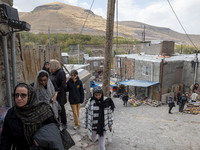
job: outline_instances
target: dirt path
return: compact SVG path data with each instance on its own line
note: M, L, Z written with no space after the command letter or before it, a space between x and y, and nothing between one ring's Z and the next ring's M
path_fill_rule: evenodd
M117 98L114 99L116 107L114 115L114 133L112 139L112 143L108 143L108 150L200 150L200 133L199 135L200 127L200 115L194 115L182 113L178 113L178 106L172 109L172 114L168 114L168 109L167 104L159 107L152 107L147 105L143 105L138 107L133 107L131 106L125 107L122 105L122 101ZM82 128L78 131L69 130L73 132L73 136L79 137L79 141L78 139L75 147L71 148L73 150L83 149L86 150L97 150L97 143L91 143L87 136L87 131ZM81 108L81 122L83 125L84 117L84 108ZM68 127L71 128L72 124Z

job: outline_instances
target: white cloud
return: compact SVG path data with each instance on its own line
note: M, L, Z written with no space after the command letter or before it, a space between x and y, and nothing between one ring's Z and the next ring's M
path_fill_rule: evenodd
M88 3L84 2L82 3L80 3L80 7L82 7L86 9L89 9L90 7Z
M176 31L184 33L173 12L170 6L167 1L165 1L155 2L150 5L146 7L142 7L138 5L135 5L135 4L133 0L124 0L120 2L119 3L119 20L128 20L137 21L152 25L171 28L172 29ZM197 28L200 26L199 16L200 12L199 6L200 4L200 0L174 0L171 4L173 7L178 17L188 33L196 34L200 34L200 29Z
M119 8L118 10L119 20L124 21L137 21L156 26L166 27L179 32L184 33L182 29L168 3L167 0L119 0ZM200 0L170 0L171 3L177 15L188 34L200 34L200 20L199 22L200 10L199 8L200 4ZM36 7L48 3L55 2L55 0L18 0L14 0L14 7L18 9L18 11L32 11ZM96 14L101 16L105 18L107 13L106 6L107 0L103 0L101 1L95 1L92 11ZM90 8L89 0L56 0L57 1L73 5L82 7L86 9Z
M104 17L102 18L106 18L107 12L101 8L96 8L98 9L92 9L93 12L98 15Z
M72 5L77 5L78 1L79 0L64 0L64 2L65 2Z

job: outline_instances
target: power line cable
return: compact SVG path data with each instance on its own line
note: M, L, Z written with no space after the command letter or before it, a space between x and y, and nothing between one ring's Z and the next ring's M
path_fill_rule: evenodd
M119 34L119 30L118 32L119 27L118 29L119 23L119 19L118 14L119 16L118 10L119 2L118 1L120 0L117 0L116 6L117 5L116 9L116 13L117 25L117 51L118 49L119 44L118 46L119 43L118 40Z
M85 26L87 20L90 12L92 8L94 1L95 0L93 0L87 15L81 30L80 34L82 34L82 32Z
M171 4L169 0L167 0L172 10L178 21L185 33L188 38L192 44L196 49L198 49L194 43L193 42L189 35L187 33L185 29L179 19L176 13Z

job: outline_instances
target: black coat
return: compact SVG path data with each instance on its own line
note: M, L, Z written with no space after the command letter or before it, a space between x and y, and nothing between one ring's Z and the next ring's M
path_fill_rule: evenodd
M21 121L16 115L14 111L14 108L10 108L12 109L9 109L5 118L2 132L1 137L1 141L0 150L10 150L12 143L14 146L13 150L29 150L29 146L27 140L25 138L24 132L23 125ZM17 149L14 149L15 148Z
M55 90L58 91L57 100L58 101L60 105L64 105L66 102L66 94L65 90L66 86L66 75L63 69L61 67L60 69L53 73L51 77L50 77L53 82L53 83L57 84L53 86L55 86Z
M14 107L10 108L12 109L9 109L6 115L4 122L2 133L1 135L0 150L10 150L11 146L13 145L13 146L12 150L29 150L30 148L30 146L27 141L25 137L24 132L23 124L20 119L16 116L14 109ZM42 122L42 126L48 124L52 123L56 123L56 121L53 116ZM34 143L31 143L31 147L32 145ZM42 149L40 148L38 147L38 149ZM48 149L44 149L42 150L46 150Z
M78 104L83 103L84 99L84 93L82 81L81 81L78 77L76 82L75 82L70 78L67 83L67 91L69 91L69 100L70 104Z
M187 101L187 96L181 96L180 99L180 101L178 102L182 103L186 103Z

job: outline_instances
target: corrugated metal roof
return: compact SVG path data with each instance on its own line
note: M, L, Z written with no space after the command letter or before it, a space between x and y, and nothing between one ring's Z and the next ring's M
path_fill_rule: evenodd
M68 53L63 52L62 51L61 56L69 56Z
M117 83L130 86L141 87L150 87L151 86L161 84L158 82L154 82L139 80L128 80L126 81L119 82Z
M84 57L85 60L103 60L105 58L103 57Z
M161 57L158 55L153 55L137 54L128 54L124 55L116 55L116 57L122 57L122 58L126 57L128 59L132 59L145 61L156 62L162 62L160 61L164 58L162 57ZM170 61L193 61L195 59L196 55L194 54L175 54L169 57L165 57L164 60L165 58L165 62ZM200 55L198 55L198 60L200 60Z
M89 66L89 64L64 64L64 66L68 69L69 73L71 70L76 70ZM65 70L65 69L64 68L64 70Z

